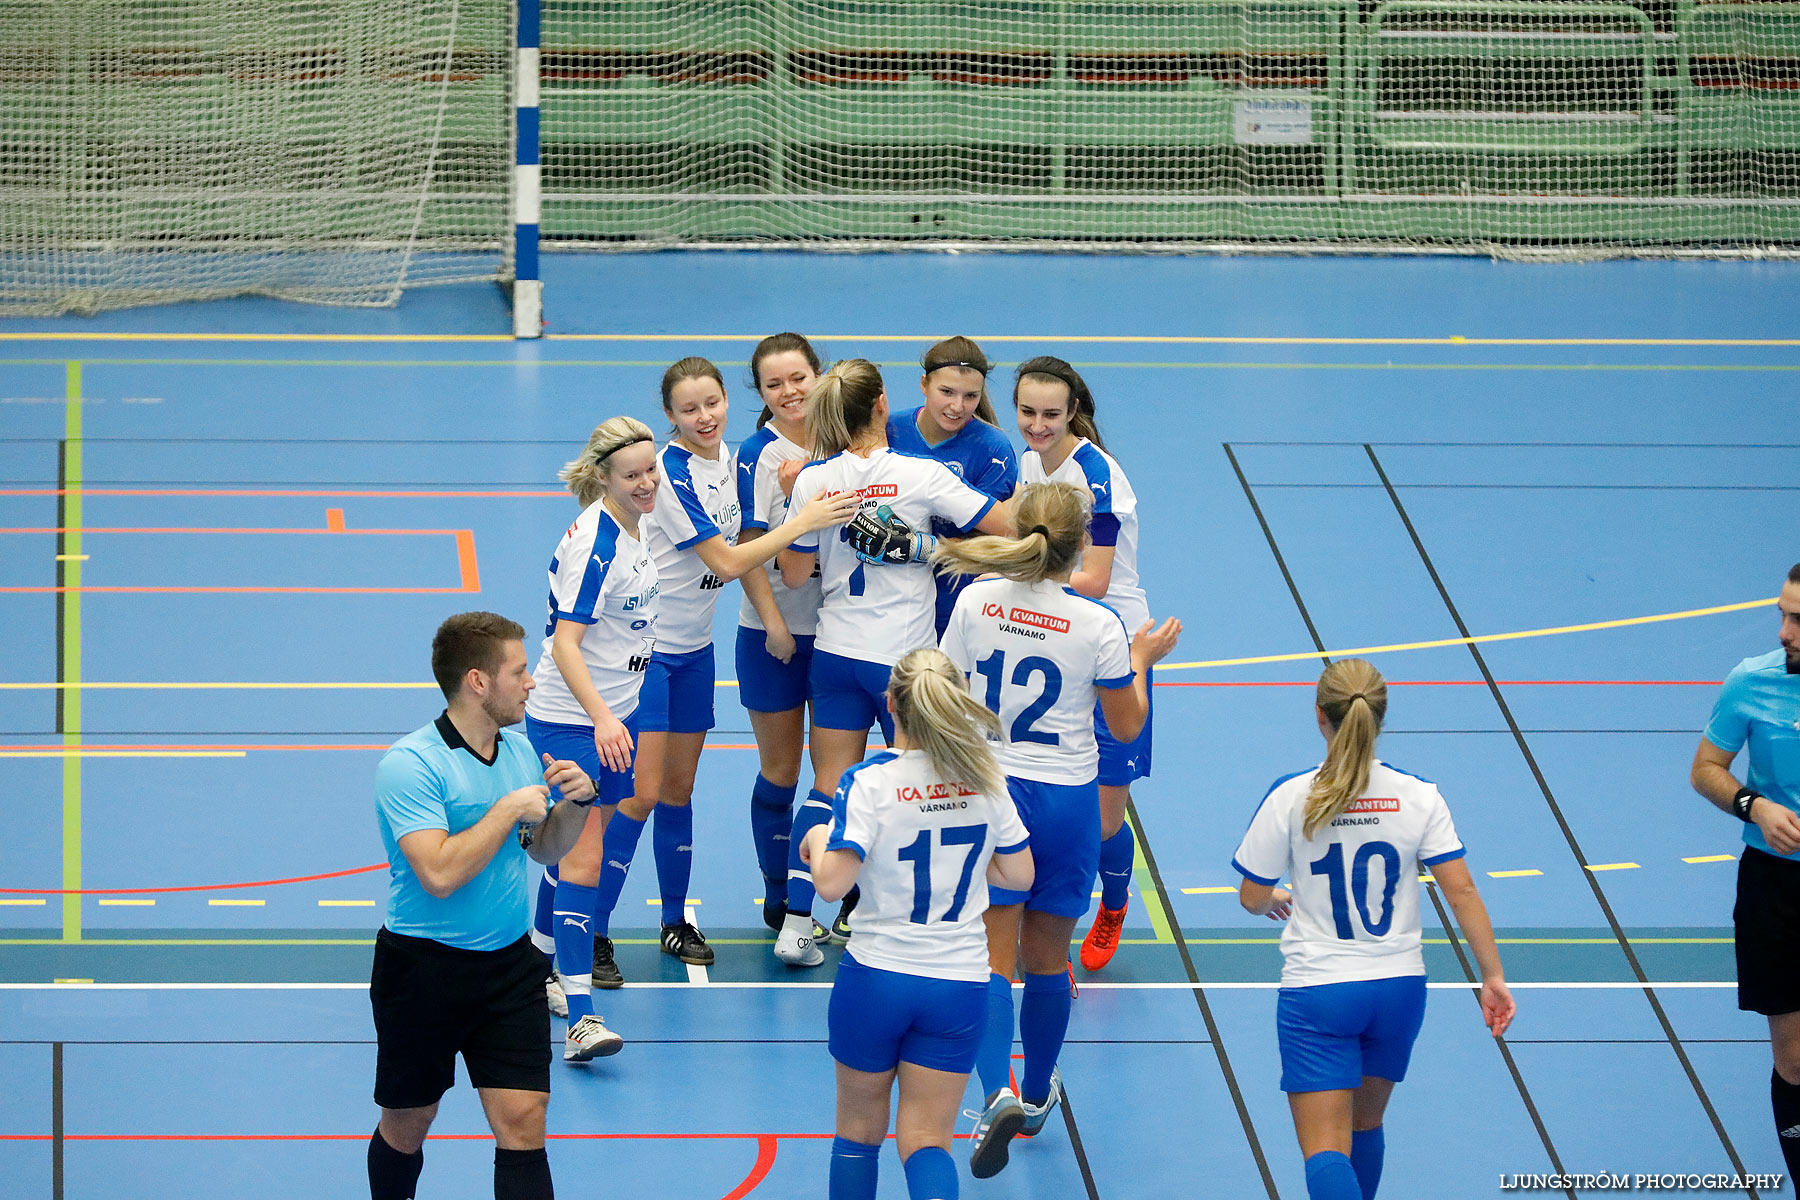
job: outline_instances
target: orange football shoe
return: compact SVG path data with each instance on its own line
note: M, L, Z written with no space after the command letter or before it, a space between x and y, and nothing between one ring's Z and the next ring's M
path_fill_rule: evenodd
M1117 910L1100 907L1091 928L1084 939L1081 947L1080 960L1084 969L1091 972L1100 971L1109 963L1118 946L1125 916L1129 906L1129 901Z

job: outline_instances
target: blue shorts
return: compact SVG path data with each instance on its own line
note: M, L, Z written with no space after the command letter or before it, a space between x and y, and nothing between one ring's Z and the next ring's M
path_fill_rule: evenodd
M814 651L814 635L792 635L797 649L788 663L781 663L766 651L766 631L739 625L735 657L740 699L747 710L768 713L786 712L803 706L808 698L810 668Z
M641 727L645 732L680 733L706 732L714 726L715 667L713 646L709 645L699 650L677 654L654 651L645 673L638 711Z
M1054 784L1007 776L1007 787L1029 835L1036 876L1028 893L989 885L989 904L995 906L1024 903L1031 909L1062 917L1079 918L1089 909L1100 849L1100 819L1097 782L1076 785Z
M1281 1090L1290 1093L1356 1089L1365 1075L1402 1082L1423 1020L1426 996L1426 976L1413 975L1372 980L1283 988L1278 991L1277 1026L1282 1066Z
M841 959L831 993L828 1014L828 1046L833 1059L852 1069L876 1074L893 1069L901 1062L966 1075L973 1069L986 1024L987 982L932 978L867 967L846 951Z
M594 779L598 792L595 803L614 806L635 793L633 771L614 772L602 765L595 743L593 726L545 722L526 714L525 725L527 737L537 754L549 753L553 759L573 761ZM639 712L635 711L622 720L632 739L634 763L639 729Z
M812 659L809 682L813 725L817 728L865 731L878 722L890 746L893 740L892 717L886 706L886 692L892 668L888 665L850 658L815 648Z
M1148 709L1144 725L1137 738L1128 743L1120 743L1113 738L1107 728L1103 712L1097 703L1095 710L1095 735L1099 753L1099 783L1108 786L1126 786L1136 779L1149 777L1151 773L1154 684L1147 689Z

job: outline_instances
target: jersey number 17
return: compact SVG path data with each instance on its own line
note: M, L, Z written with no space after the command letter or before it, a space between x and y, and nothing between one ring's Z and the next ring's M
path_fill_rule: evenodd
M986 838L987 824L945 827L937 832L940 845L968 847L958 882L950 904L940 921L953 922L959 920L972 882L974 867ZM898 859L913 863L914 885L914 901L909 919L914 924L928 924L932 895L931 862L933 846L933 829L923 829L914 840L898 851Z

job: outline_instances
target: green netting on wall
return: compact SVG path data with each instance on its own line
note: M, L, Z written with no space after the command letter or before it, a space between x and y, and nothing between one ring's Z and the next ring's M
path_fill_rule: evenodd
M1498 0L1477 4L1421 0L1167 0L1127 3L1087 0L553 0L544 9L544 233L556 243L623 250L700 243L819 245L973 243L1020 246L1322 248L1368 245L1563 257L1634 253L1783 253L1800 244L1800 4Z

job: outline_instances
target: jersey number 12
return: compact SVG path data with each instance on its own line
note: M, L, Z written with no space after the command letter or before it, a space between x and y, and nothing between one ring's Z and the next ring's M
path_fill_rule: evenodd
M986 838L987 824L945 827L937 832L941 846L967 846L967 852L952 900L941 921L954 922L959 919L970 889L974 867ZM933 830L925 829L920 831L914 840L898 852L898 859L913 863L914 883L914 901L909 919L912 924L928 924L932 894L931 867Z
M1027 686L1033 674L1042 675L1043 690L1019 712L1008 732L1008 743L1028 742L1054 746L1059 745L1059 735L1036 730L1032 727L1035 721L1051 709L1060 697L1063 681L1060 669L1052 659L1034 655L1018 660L1013 671L1010 682L1016 686ZM1000 694L1005 668L1004 651L997 650L975 664L975 669L987 682L984 704L998 715L1001 705Z

